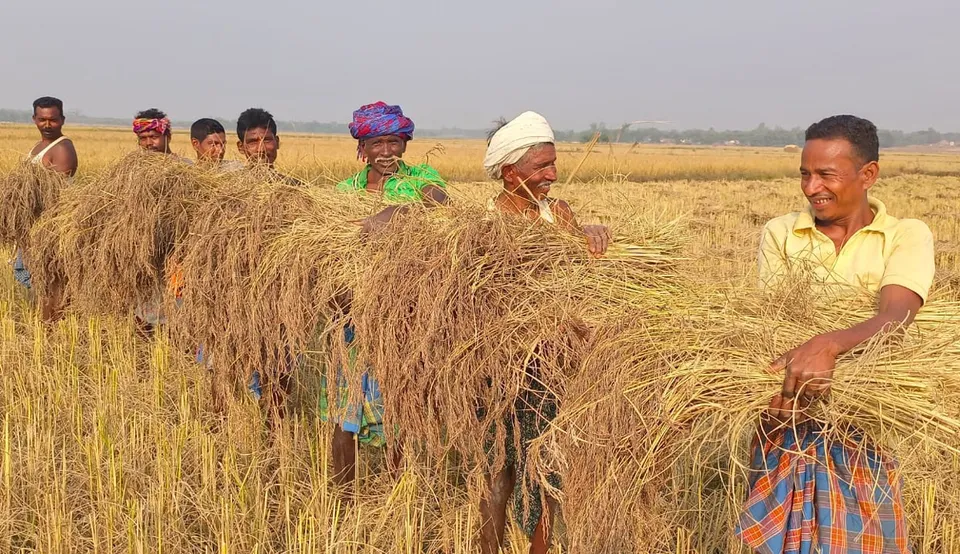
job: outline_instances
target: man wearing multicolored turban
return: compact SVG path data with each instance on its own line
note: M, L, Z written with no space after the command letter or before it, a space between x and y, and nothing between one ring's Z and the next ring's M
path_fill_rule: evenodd
M358 140L358 158L368 163L361 171L336 185L338 190L353 192L379 194L390 206L365 221L364 232L370 232L385 225L397 214L416 201L430 205L445 204L448 200L444 182L436 170L427 164L409 165L401 160L414 131L414 122L404 115L400 107L378 102L363 106L354 113L349 128L352 136ZM346 381L338 371L334 406L329 406L326 379L321 382L321 416L338 424L333 437L334 479L342 486L347 486L354 479L356 464L355 441L372 446L385 446L385 437L383 426L383 403L378 382L371 374L364 373L360 385L362 389L362 402L354 404L346 401L349 396ZM350 325L344 329L344 340L348 345L353 341L354 331ZM389 462L394 470L399 463L398 453L402 450L398 446Z
M171 128L169 119L163 111L154 108L138 112L133 121L133 132L137 135L139 147L146 151L168 154L170 153Z
M401 160L408 142L412 140L415 126L412 120L404 115L400 107L388 105L382 102L362 106L353 113L353 120L349 125L350 134L358 141L358 158L368 163L359 173L337 184L337 189L347 191L364 191L381 194L387 202L398 204L426 200L438 203L446 203L445 183L436 170L427 164L409 165Z

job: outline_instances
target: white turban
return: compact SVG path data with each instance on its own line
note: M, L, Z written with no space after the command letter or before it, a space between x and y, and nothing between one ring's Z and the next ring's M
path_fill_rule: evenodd
M553 131L546 119L538 113L532 111L528 111L521 114L497 131L492 138L487 149L483 165L489 177L495 180L502 179L502 166L514 164L519 161L533 145L545 143L554 143L555 139Z

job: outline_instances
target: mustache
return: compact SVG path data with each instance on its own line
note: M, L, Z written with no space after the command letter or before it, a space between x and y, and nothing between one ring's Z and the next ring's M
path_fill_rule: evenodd
M382 165L391 165L395 164L400 161L400 156L388 156L386 157L378 157L374 159L374 163Z

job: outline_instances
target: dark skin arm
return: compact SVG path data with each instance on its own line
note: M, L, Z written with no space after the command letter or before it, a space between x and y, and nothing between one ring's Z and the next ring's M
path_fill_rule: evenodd
M53 170L68 176L72 176L76 173L78 166L78 159L77 154L72 142L64 140L53 148L50 154L48 167Z
M877 315L850 328L831 332L816 336L780 357L767 370L773 372L785 371L781 393L773 398L769 407L768 415L782 421L789 419L797 408L803 409L814 397L828 393L832 379L837 357L850 351L879 334L905 328L912 323L923 302L919 295L903 286L889 285L881 289Z
M387 224L396 216L400 215L409 209L409 205L392 205L385 208L376 214L363 220L362 229L362 234L366 235L381 228ZM436 185L427 185L422 190L422 204L428 208L432 208L450 203L449 197L444 189Z
M442 187L435 185L428 185L423 188L421 192L424 204L429 207L448 204L450 200L446 191Z
M577 221L572 209L567 202L557 199L552 208L562 226L569 231L582 233L586 237L589 251L593 256L602 256L606 251L612 241L612 235L610 231L606 226L600 225L589 225L581 226Z

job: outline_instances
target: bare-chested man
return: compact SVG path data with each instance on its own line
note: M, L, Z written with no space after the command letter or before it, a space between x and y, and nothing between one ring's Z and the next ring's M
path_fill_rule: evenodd
M571 207L565 201L548 196L557 179L555 135L548 121L537 112L527 111L510 121L500 121L496 130L491 133L483 166L489 177L504 184L500 193L488 203L488 209L524 218L532 222L553 225L583 236L588 250L594 256L603 256L612 240L611 230L602 225L580 225ZM526 460L528 444L542 433L556 415L558 399L538 382L536 363L526 368L531 377L528 389L517 403L514 417L519 424L521 439L519 452L512 440L507 440L507 463L496 475L488 475L489 494L482 499L480 509L482 520L479 550L485 554L500 552L504 545L508 503L522 474L521 469ZM531 539L530 554L540 554L548 552L552 538L552 523L559 506L557 500L547 495L545 504L537 485L528 492L530 500L529 514L524 514L520 495L514 496L517 520ZM560 487L559 476L550 476L554 486Z

